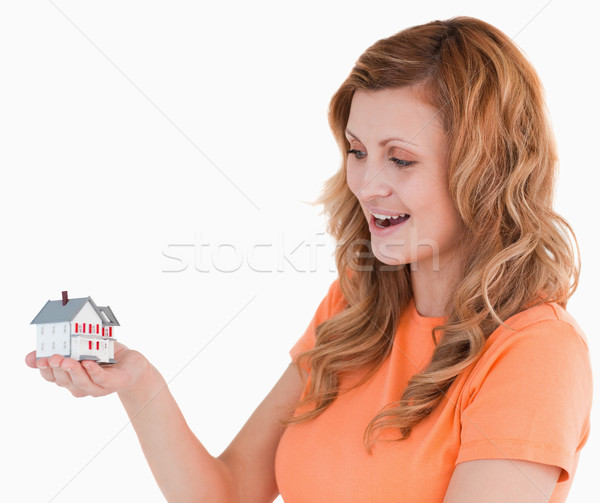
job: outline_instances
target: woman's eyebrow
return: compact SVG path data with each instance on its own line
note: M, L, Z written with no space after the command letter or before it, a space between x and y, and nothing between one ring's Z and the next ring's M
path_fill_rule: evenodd
M403 139L398 137L389 137L379 142L379 146L381 147L385 146L388 142L395 140L418 147L418 145L412 142ZM344 133L348 134L358 141L360 141L358 137L348 129L346 129Z

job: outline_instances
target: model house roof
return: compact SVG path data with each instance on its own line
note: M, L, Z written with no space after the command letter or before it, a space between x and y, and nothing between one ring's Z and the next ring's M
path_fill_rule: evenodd
M120 326L114 314L109 306L96 306L90 298L92 305L98 310L99 310L105 326Z
M90 297L69 299L63 306L63 300L48 301L30 324L41 324L46 323L69 322L73 320L87 302L89 302L102 321L104 326L120 326L114 314L109 306L97 306Z

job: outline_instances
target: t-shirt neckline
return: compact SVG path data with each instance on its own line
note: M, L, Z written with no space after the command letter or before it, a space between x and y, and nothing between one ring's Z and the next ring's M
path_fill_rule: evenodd
M417 310L414 300L414 297L411 297L410 302L408 308L410 312L412 318L415 323L422 326L432 328L439 325L444 325L447 320L447 316L435 317L429 317L420 315Z

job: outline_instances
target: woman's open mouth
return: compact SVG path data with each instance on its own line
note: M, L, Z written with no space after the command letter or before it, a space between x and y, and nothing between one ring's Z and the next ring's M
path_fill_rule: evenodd
M395 216L380 215L376 214L372 214L373 216L375 225L380 228L386 228L392 226L397 225L407 220L411 216L408 214L402 214Z

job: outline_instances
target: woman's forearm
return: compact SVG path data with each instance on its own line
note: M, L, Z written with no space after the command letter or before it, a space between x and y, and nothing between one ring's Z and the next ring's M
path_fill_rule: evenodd
M149 365L145 376L135 389L119 392L119 397L131 421L151 470L166 499L170 502L184 502L205 501L229 503L237 501L235 486L231 471L223 462L210 455L188 426L164 379L154 367Z

